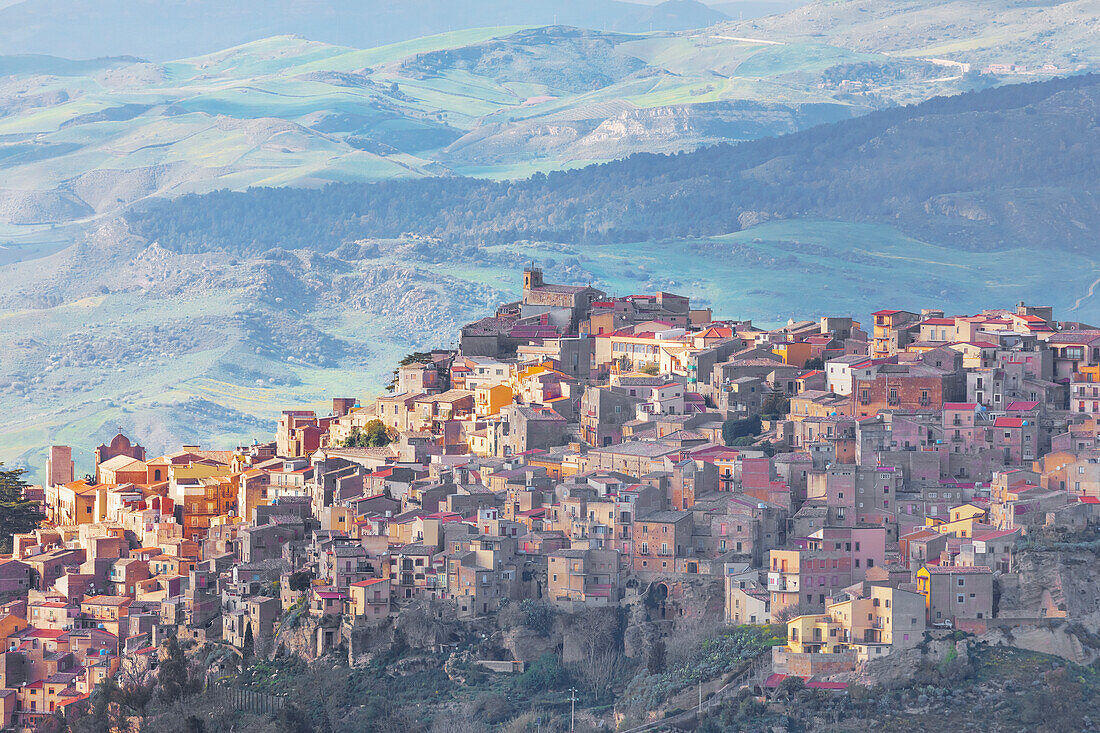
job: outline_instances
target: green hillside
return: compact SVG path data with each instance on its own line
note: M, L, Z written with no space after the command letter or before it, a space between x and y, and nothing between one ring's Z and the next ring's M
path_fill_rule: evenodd
M783 46L729 39L710 32L634 35L556 28L502 27L455 32L362 51L284 35L206 55L161 64L114 58L80 63L47 57L0 57L0 70L11 75L0 91L0 223L30 225L108 216L143 198L260 185L316 185L330 181L371 181L470 172L489 177L511 177L617 158L639 151L674 152L707 144L779 134L971 86L948 69L924 62L897 62L885 56L810 41ZM838 69L859 64L881 71L881 82L856 95L830 81Z

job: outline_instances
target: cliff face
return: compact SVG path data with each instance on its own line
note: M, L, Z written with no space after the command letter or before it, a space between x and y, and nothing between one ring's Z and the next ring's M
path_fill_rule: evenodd
M1073 551L1026 551L1017 557L1017 572L998 577L1000 595L996 610L997 618L1067 618L1073 620L1084 619L1100 611L1100 558L1086 550Z

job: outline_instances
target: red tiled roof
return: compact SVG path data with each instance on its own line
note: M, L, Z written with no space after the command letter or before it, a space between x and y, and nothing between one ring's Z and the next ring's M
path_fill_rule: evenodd
M1037 408L1041 404L1037 401L1015 401L1007 403L1006 410L1011 411L1028 411Z
M999 417L994 422L994 427L1001 428L1006 427L1015 428L1024 427L1025 420L1019 418Z
M977 403L948 402L943 405L943 410L973 410L977 409Z
M350 584L355 587L368 587L375 584L383 582L384 578L374 578Z

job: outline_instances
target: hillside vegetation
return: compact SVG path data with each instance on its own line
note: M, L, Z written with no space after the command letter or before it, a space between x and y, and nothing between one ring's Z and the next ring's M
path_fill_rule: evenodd
M655 7L609 2L438 2L337 4L316 0L271 13L267 3L168 2L89 3L84 0L26 0L0 8L0 101L0 242L32 255L50 238L41 228L103 219L149 197L261 186L302 186L454 175L511 179L649 152L666 153L784 134L878 110L1010 82L1041 79L1096 69L1100 55L1097 0L1058 2L971 0L912 0L887 4L856 0L816 2L777 15L707 26L723 17L692 0L676 0ZM729 9L732 15L787 8L787 0ZM94 61L70 61L56 56L82 55L82 39L99 44ZM394 37L374 37L379 28L394 30Z
M1091 75L1026 85L1014 85L874 113L860 118L787 136L669 156L637 155L617 162L511 182L448 178L369 185L332 185L319 190L259 189L241 193L223 192L150 203L129 217L136 232L175 251L259 251L279 245L331 251L348 241L413 232L457 243L506 243L524 239L594 244L719 235L769 220L805 218L891 223L913 237L966 249L990 251L1021 246L1068 251L1091 251L1100 227L1100 130L1094 123L1100 99L1100 76Z
M497 27L452 33L368 49L332 45L288 36L273 37L205 55L161 64L121 57L79 63L46 56L0 56L0 202L0 222L27 228L109 215L147 197L257 186L315 186L329 182L361 182L460 174L506 178L622 157L637 152L674 152L722 141L737 141L790 132L941 93L953 93L977 83L926 61L896 62L886 56L852 52L815 42L779 47L710 35L659 34L644 36L561 27ZM876 81L857 94L838 84L853 63Z

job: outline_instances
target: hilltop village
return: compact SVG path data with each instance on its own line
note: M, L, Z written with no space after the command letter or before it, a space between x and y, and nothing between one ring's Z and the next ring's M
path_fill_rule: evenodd
M191 444L162 457L147 455L138 435L120 435L95 449L95 475L77 479L70 446L51 446L45 486L27 490L47 518L38 529L13 537L12 553L0 563L0 632L5 651L0 680L3 726L28 732L57 711L86 704L97 685L124 671L137 676L155 667L167 640L214 643L260 657L291 651L307 658L365 653L361 640L398 621L407 609L429 606L438 621L473 622L533 600L570 615L594 608L624 608L650 622L647 638L628 638L628 654L644 654L667 629L709 618L731 626L785 624L785 642L770 648L756 679L762 692L796 676L824 690L840 690L884 659L905 653L935 635L1002 633L1072 616L1072 600L1054 572L1037 585L1018 568L1019 547L1041 533L1086 531L1100 516L1100 328L1055 320L1051 307L1020 305L968 315L881 309L866 322L832 315L769 329L721 318L671 293L612 297L596 288L550 284L532 267L524 273L523 298L461 329L458 349L410 354L397 369L389 392L371 401L334 398L331 415L293 409L282 412L273 441L221 450ZM508 659L476 660L497 674L521 671L545 651L511 644Z

